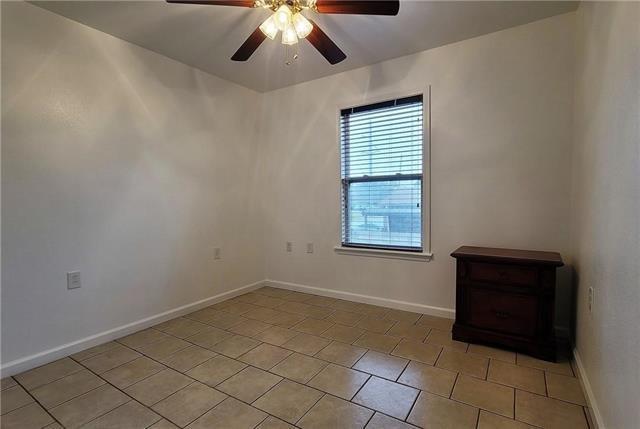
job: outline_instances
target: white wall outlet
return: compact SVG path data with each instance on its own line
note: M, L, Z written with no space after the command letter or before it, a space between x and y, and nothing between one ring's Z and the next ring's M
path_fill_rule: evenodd
M292 242L286 242L286 251L288 252L292 252Z
M67 288L68 290L80 288L81 286L81 275L80 271L75 271L71 272L67 272Z
M221 258L221 248L217 247L213 249L214 251L214 255L213 256L214 260L220 260Z
M314 244L312 243L307 243L307 253L313 253L314 251Z
M589 287L588 290L588 308L589 312L591 312L593 307L594 301L594 291L593 287Z

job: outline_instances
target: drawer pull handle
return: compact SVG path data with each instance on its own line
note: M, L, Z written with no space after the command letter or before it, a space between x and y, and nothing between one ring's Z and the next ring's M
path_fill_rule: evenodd
M495 311L494 312L497 318L502 319L506 319L510 317L510 314L505 312Z

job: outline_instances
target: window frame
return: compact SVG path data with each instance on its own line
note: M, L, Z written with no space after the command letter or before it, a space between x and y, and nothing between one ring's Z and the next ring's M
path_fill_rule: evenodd
M335 253L351 255L422 261L432 260L431 245L431 158L430 150L431 130L431 86L415 90L360 99L355 102L340 103L337 107L336 126L338 157L338 176L339 188L338 199L339 203L338 222L338 240L340 244L334 247ZM396 246L348 244L342 242L343 232L342 227L343 195L349 182L370 182L382 179L378 177L349 179L342 177L342 148L340 123L342 110L414 96L422 96L423 133L422 138L422 169L421 216L422 250L406 248ZM411 175L403 175L401 180L409 180ZM421 175L415 174L416 178Z

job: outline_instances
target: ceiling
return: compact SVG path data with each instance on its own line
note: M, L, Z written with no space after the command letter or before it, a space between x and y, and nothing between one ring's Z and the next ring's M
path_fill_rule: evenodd
M347 59L338 65L330 66L306 40L299 43L299 59L292 65L285 65L284 45L267 39L247 62L234 62L229 59L248 36L269 14L267 10L219 6L168 4L161 0L151 1L37 1L32 3L56 13L199 69L261 92L267 91L379 62L575 10L578 3L565 1L507 1L487 2L415 1L401 0L399 15L394 17L381 16L327 15L308 13L347 55Z

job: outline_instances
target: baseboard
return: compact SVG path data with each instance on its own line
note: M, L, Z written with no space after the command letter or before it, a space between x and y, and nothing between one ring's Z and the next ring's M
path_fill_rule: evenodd
M267 279L263 282L266 285L283 289L291 290L329 297L349 300L364 303L383 306L401 310L409 311L447 318L451 319L455 319L455 310L451 309L431 306L384 298L341 291L334 290L293 283Z
M121 337L140 330L150 327L167 320L184 315L216 303L256 289L264 285L262 280L229 291L182 306L124 325L66 344L2 364L0 369L1 377L17 374L89 348Z
M592 423L596 427L593 429L605 429L601 414L598 406L586 372L580 357L578 350L574 347L573 352L574 368L576 368L578 377L585 393L587 404L590 411Z

